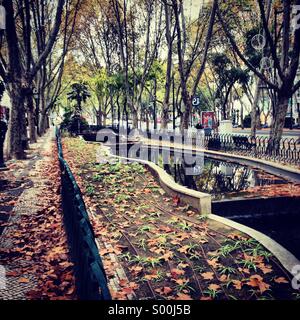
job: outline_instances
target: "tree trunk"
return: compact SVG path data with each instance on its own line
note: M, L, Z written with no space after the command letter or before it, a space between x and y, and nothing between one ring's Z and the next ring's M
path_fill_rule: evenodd
M98 112L97 111L96 118L96 122L97 126L100 126L101 124L101 118Z
M40 113L39 124L39 128L41 135L45 134L45 133L47 129L47 118L48 118L45 110L44 110Z
M187 92L183 93L182 91L183 95L183 99L185 107L186 108L184 113L183 114L181 125L181 131L185 130L183 129L188 129L189 127L190 116L192 111L192 102L191 97L188 96Z
M254 137L256 136L257 124L259 119L257 118L257 114L258 104L260 97L260 87L262 83L263 82L259 79L258 78L255 92L255 93L252 106L251 115L251 136Z
M24 101L24 97L21 92L21 88L13 84L10 90L10 95L12 106L10 114L9 127L9 155L17 159L26 159L25 155L22 142L24 137L23 136L24 126L25 122Z
M231 83L228 88L226 92L226 93L223 104L222 105L222 113L223 119L221 120L227 120L228 118L228 114L230 110L227 105L230 93L232 88L233 88L234 84L235 83Z
M50 120L48 114L46 114L46 129L47 131L50 127Z
M110 94L109 92L110 96L110 102L111 108L112 122L112 126L114 126L115 113L114 110L115 112L114 108L113 97L111 87L110 90Z
M173 51L172 53L173 41L171 35L171 26L170 13L170 9L167 3L165 3L164 6L165 11L166 27L166 38L168 46L167 71L166 69L166 73L165 92L164 99L162 108L161 123L161 129L166 129L168 124L169 118L169 102L171 86L172 60Z
M97 126L102 126L102 114L101 107L100 105L97 113Z
M278 151L280 146L280 139L281 141L284 126L286 114L287 114L289 100L289 96L286 94L281 93L283 92L279 92L278 96L277 105L275 109L276 111L274 115L273 116L273 122L271 128L269 145L268 146L268 151Z
M169 103L165 101L162 107L161 124L161 129L166 129L168 125L169 119Z
M132 115L133 118L131 119L133 120L132 123L133 128L138 128L138 116L136 111L134 111Z
M131 108L132 116L132 123L133 129L139 128L138 127L138 115L137 108L133 107Z
M117 102L116 100L117 104L118 112L117 110L118 113L118 125L120 128L121 116L121 107L119 101L119 95L117 97Z
M33 111L34 110L28 109L28 117L29 131L29 135L30 143L36 143L37 141L36 132L35 119Z
M150 129L150 125L149 116L147 112L145 116L146 118L146 130L149 131Z
M35 143L37 142L36 127L35 120L35 116L33 100L32 95L29 95L27 98L27 109L28 119L29 131L29 135L30 143Z

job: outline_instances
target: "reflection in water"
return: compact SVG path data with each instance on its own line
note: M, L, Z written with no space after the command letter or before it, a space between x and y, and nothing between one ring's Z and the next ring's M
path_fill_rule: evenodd
M196 166L192 168L195 174L191 175L186 175L186 169L187 167L184 162L178 161L173 156L169 164L161 165L169 174L173 176L175 181L191 189L211 194L214 199L238 197L240 192L256 186L261 186L273 184L284 183L286 182L277 177L256 169L238 164L209 158L205 158L204 167L200 168Z
M201 161L202 165L186 165L188 157L180 152L169 151L165 152L158 148L156 149L144 148L142 144L137 144L132 150L131 146L124 145L125 150L130 158L140 158L149 160L157 164L173 177L176 182L189 188L198 191L211 194L214 200L227 199L231 198L244 197L255 194L257 191L255 187L260 187L277 184L286 184L287 181L258 169L236 163L218 159L206 157ZM122 153L119 145L114 145L116 154L124 156Z

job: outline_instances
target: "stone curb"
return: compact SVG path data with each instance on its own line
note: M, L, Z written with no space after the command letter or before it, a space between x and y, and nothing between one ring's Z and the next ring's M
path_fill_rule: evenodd
M132 162L137 162L146 165L154 176L158 178L161 186L166 192L172 196L177 196L185 203L190 205L198 210L202 215L210 214L212 209L211 202L211 196L208 194L192 190L180 185L174 181L174 179L161 168L155 164L149 161L145 160L130 158L123 157L117 156L112 154L107 150L110 156L117 158L126 160Z
M300 261L289 251L277 242L266 235L256 230L236 222L220 216L212 214L207 216L212 220L216 221L228 226L248 235L259 242L261 244L277 258L282 265L288 272L294 276L292 272L294 267L297 265L300 265Z

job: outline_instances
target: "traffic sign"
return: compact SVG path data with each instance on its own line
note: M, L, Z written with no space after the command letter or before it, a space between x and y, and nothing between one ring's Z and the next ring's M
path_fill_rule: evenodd
M192 104L195 108L196 107L200 105L200 97L199 96L195 96L192 100Z

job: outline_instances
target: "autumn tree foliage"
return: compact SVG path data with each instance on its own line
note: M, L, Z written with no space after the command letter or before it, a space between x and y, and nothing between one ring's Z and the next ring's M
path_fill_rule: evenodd
M172 120L174 128L180 122L180 129L191 127L193 114L206 110L215 111L219 120L234 118L234 103L239 103L241 107L240 114L241 122L251 113L252 135L256 135L256 129L260 127L260 119L262 112L272 120L270 148L276 148L281 138L290 99L300 88L300 84L297 80L297 71L299 64L299 29L297 25L297 6L300 0L285 0L281 1L261 0L226 1L216 0L203 2L182 0L60 0L56 2L45 0L33 1L2 1L7 13L7 28L1 50L0 73L12 102L9 145L11 156L23 158L27 140L34 143L38 135L43 135L48 125L48 116L56 108L69 108L67 94L74 83L85 82L92 95L85 104L86 111L98 125L117 124L125 121L137 129L142 122L153 123L154 128L167 128ZM224 68L215 65L215 57L226 57ZM261 49L252 44L254 37L264 38ZM262 99L267 94L270 103L267 111L263 106ZM200 105L196 107L191 102L196 95L200 98ZM29 129L27 134L26 121Z
M24 158L24 147L26 147L27 138L26 119L28 120L30 134L29 138L30 142L35 142L37 133L41 134L46 130L48 113L54 104L61 87L61 78L65 59L73 31L79 6L80 0L39 1L32 2L22 1L3 1L3 5L6 11L6 29L5 40L1 49L0 75L6 85L12 104L9 131L9 154L17 158Z

